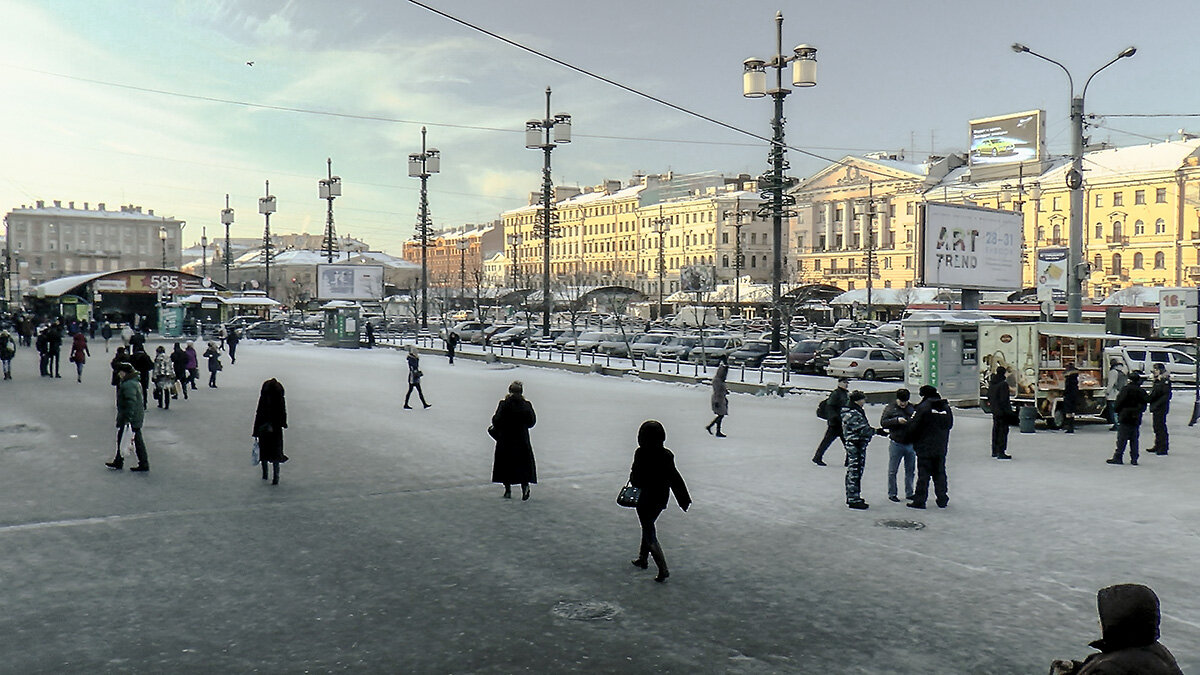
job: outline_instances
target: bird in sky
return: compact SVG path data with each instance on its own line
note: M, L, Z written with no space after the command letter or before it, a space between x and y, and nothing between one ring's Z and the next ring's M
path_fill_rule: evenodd
M248 66L253 67L255 63L254 61L247 61L246 64Z

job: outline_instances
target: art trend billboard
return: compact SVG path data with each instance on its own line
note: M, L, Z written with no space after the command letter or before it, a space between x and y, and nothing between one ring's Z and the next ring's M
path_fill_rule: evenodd
M974 206L929 202L922 207L918 231L920 248L918 278L919 285L957 289L996 290L1018 290L1022 288L1021 250L1023 239L1022 213Z
M1043 111L1036 110L969 121L970 137L970 165L995 165L1035 161L1042 157L1045 134L1045 117Z
M317 297L321 300L381 300L383 296L384 281L383 276L383 266L372 265L320 264L317 267Z

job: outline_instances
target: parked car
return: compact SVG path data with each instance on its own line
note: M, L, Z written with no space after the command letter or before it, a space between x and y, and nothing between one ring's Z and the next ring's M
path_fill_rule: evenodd
M441 332L441 337L448 337L450 333L454 333L459 337L460 341L470 342L474 336L489 326L489 324L477 321L462 321Z
M740 347L730 352L727 357L727 361L730 366L736 366L759 367L770 351L770 341L753 340L746 342Z
M567 328L562 330L559 334L554 336L554 343L557 347L562 348L569 342L580 335L585 331ZM555 332L552 329L552 334Z
M619 338L619 333L592 331L582 333L577 337L570 340L564 345L564 349L573 351L594 352L603 341Z
M677 359L685 360L693 348L700 344L700 337L695 335L676 335L658 348L656 356L661 359Z
M491 344L520 345L524 345L527 341L536 340L541 334L540 328L536 326L531 326L520 325L513 326L502 332L497 333L491 336L490 341Z
M1172 347L1133 345L1122 345L1105 348L1106 362L1115 359L1123 360L1128 372L1140 371L1149 378L1154 364L1162 362L1173 381L1194 383L1196 379L1196 362L1194 358L1180 350Z
M877 342L873 342L863 335L844 336L827 337L822 340L811 362L812 372L820 374L827 374L826 369L830 360L842 354L850 348L880 346Z
M631 333L627 332L623 335L618 331L613 334L613 339L602 341L596 348L596 352L602 354L625 357L629 355L631 344L644 335L640 333Z
M710 363L716 363L725 358L729 353L743 345L743 340L739 337L727 335L717 335L715 336L706 336L699 345L691 350L688 355L688 360L695 362Z
M813 362L821 345L822 341L817 339L812 339L808 340L803 340L794 344L787 354L787 361L789 369L795 372L817 372Z
M829 375L837 377L847 377L871 380L889 377L903 378L905 362L898 352L876 347L856 347L847 350L839 356L830 359L825 371Z
M515 324L497 324L485 328L473 335L470 341L473 344L489 344L492 336L498 333L513 327Z
M673 333L659 332L644 333L636 340L630 344L630 350L633 356L638 357L651 357L655 356L659 348L673 337Z
M271 321L260 321L247 326L241 330L242 337L248 339L277 340L285 340L288 336L288 328L285 321L273 320Z

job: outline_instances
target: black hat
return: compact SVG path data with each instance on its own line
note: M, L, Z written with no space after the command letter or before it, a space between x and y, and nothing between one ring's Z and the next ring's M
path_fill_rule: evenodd
M849 383L851 378L844 376L837 378L837 381L839 384L844 383Z
M919 393L922 398L934 398L939 397L938 391L935 386L929 385L924 385L919 388Z
M866 394L860 390L854 390L849 396L849 401L854 402L864 400L866 399Z
M1132 371L1128 376L1128 381L1135 383L1139 383L1143 378L1143 373L1140 371Z

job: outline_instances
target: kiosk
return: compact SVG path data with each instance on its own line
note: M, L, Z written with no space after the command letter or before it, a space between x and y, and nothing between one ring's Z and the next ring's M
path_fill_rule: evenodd
M321 345L329 347L354 348L359 349L360 308L356 303L348 301L336 300L324 304L321 308L325 314L324 333Z

